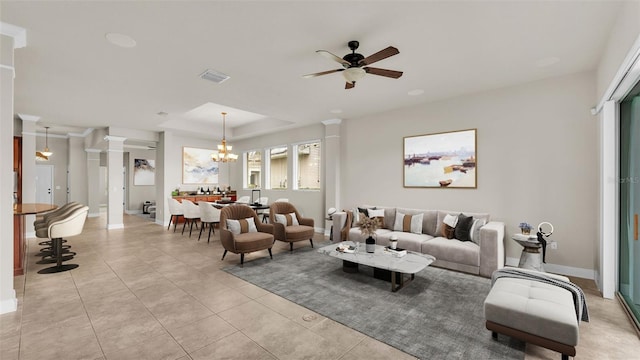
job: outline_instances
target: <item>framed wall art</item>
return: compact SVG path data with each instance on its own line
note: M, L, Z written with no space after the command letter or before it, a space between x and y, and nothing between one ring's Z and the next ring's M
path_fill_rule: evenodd
M211 155L215 150L187 147L183 147L183 171L182 184L218 184L218 178L219 168L217 162L213 161Z
M403 157L403 177L404 187L449 188L477 188L477 129L464 130L404 137Z
M133 175L134 185L155 185L155 160L147 159L134 159L134 166Z

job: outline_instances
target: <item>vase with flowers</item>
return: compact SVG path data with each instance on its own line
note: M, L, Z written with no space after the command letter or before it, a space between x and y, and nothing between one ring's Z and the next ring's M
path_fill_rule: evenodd
M379 225L377 219L363 216L361 220L357 224L362 234L367 237L365 241L366 250L369 254L375 252L375 239L373 238Z
M532 227L531 225L525 222L521 222L519 225L520 230L523 235L529 235L531 231Z

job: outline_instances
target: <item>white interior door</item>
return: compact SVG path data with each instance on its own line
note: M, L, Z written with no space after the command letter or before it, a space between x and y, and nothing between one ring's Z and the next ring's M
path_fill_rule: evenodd
M53 204L54 198L53 194L54 184L53 179L54 169L54 165L36 165L36 203L40 203Z

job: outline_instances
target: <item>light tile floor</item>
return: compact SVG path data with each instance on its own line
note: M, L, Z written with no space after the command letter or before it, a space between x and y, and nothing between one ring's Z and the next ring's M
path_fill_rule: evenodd
M219 260L223 251L217 234L208 245L205 234L199 243L196 234L189 237L152 223L140 217L125 215L125 229L107 231L105 216L87 219L83 234L70 239L69 243L78 254L71 262L79 264L79 268L69 272L46 275L36 273L46 265L37 265L34 255L39 249L36 239L29 240L28 269L26 275L15 277L15 287L19 301L18 312L0 315L0 360L21 359L180 359L413 359L409 355L224 272L220 268L239 263L239 255L228 254L224 261ZM592 322L581 324L581 341L577 351L580 359L628 359L636 357L640 343L617 301L601 299L592 281L577 279L586 291ZM528 345L526 359L559 359L559 354ZM277 242L274 247L274 253L288 251L288 245ZM245 261L269 255L265 251L247 255ZM310 246L308 242L301 242L295 248Z

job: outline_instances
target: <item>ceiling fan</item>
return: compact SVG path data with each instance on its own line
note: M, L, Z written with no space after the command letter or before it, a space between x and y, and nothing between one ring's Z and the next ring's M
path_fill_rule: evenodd
M325 50L317 50L316 53L341 64L344 68L304 75L303 78L310 78L337 72L341 72L346 81L345 89L350 89L355 87L355 83L363 77L367 73L375 75L383 76L397 79L402 76L403 72L399 71L370 67L366 66L400 53L397 48L390 46L367 57L355 52L359 45L358 41L353 40L348 42L348 46L353 52L341 58Z

